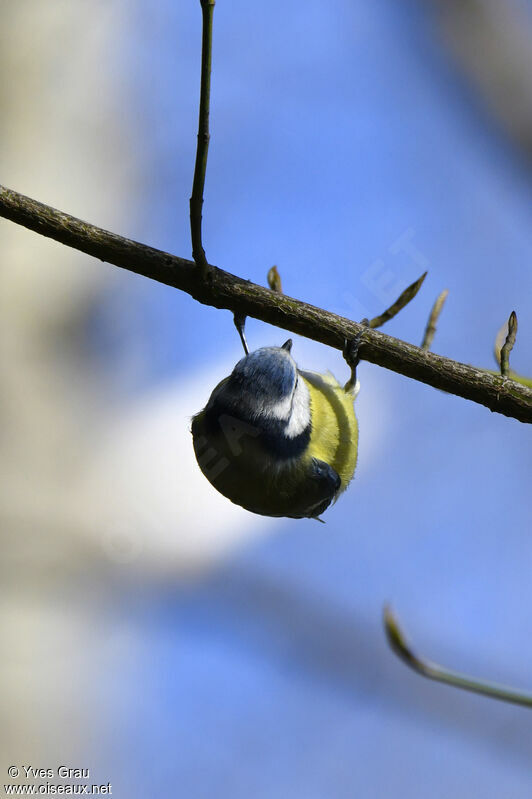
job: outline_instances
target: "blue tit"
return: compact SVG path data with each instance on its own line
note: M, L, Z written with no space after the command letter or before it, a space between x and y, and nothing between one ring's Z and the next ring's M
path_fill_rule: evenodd
M193 418L191 431L196 458L204 475L221 494L249 511L266 516L300 518L318 518L345 489L353 477L357 460L358 428L354 408L354 400L358 390L356 375L357 355L345 356L352 369L351 378L343 388L330 373L324 375L299 369L291 354L292 343L290 339L281 347L265 347L249 353L236 364L231 375L220 382L213 391L205 408ZM247 346L241 333L246 354Z

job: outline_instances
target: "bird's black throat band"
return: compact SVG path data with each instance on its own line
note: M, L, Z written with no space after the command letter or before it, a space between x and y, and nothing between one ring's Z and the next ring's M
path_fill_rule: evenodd
M308 448L312 430L311 421L298 435L291 437L287 436L285 431L287 423L281 420L262 416L259 423L239 406L233 405L229 406L216 400L205 409L204 416L205 431L208 436L226 435L227 425L227 419L234 419L240 426L241 437L245 437L247 428L249 437L260 443L267 454L277 459L291 459L299 456Z

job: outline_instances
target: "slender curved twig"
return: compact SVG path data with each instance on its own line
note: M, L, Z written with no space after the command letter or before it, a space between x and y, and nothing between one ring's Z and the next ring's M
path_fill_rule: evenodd
M394 653L412 669L424 677L464 690L484 695L502 701L532 708L532 695L501 685L477 680L467 675L447 669L414 653L407 641L391 608L387 605L384 609L384 624L388 642Z
M400 310L404 308L416 295L424 282L427 272L424 272L416 281L406 288L392 305L381 314L369 321L369 327L372 329L380 328L384 324L398 314Z
M515 343L518 326L517 317L515 311L512 311L508 320L508 332L500 352L500 366L501 374L504 378L509 376L509 357Z
M421 346L422 349L426 350L430 350L436 331L436 325L449 292L446 288L438 296L432 308L427 324Z
M499 369L499 373L502 374L502 350L507 341L510 334L509 331L509 321L506 321L501 327L497 334L494 344L494 356ZM512 380L532 388L532 378L521 375L516 372L509 367L507 376Z

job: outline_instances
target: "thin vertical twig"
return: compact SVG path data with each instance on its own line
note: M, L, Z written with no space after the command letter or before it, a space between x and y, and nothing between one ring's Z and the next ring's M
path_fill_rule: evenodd
M508 321L503 324L497 334L494 345L494 353L495 359L499 368L499 373L504 378L508 378L525 386L532 388L532 378L523 376L519 374L509 367L509 358L510 352L514 345L517 332L517 318L515 315L515 325L512 321L512 314ZM504 356L505 362L503 365L503 358ZM506 349L503 355L504 346ZM507 370L506 375L503 370ZM492 374L497 374L493 371Z
M192 246L192 256L204 279L208 276L209 268L202 242L202 220L203 198L210 135L209 128L210 90L212 59L212 34L215 0L200 0L202 11L202 41L201 78L197 146L192 193L190 200L190 219Z
M509 377L509 357L515 343L518 325L515 311L512 311L508 320L507 327L508 325L508 332L500 352L500 370L503 377Z
M421 346L422 349L426 350L430 350L436 330L436 325L449 292L448 289L444 289L438 296L432 308L427 324Z
M282 283L280 275L277 266L273 265L269 270L267 274L267 279L268 285L271 290L281 294L283 293L282 287Z

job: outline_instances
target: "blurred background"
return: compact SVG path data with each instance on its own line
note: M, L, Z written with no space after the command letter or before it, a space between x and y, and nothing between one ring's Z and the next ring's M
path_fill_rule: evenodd
M530 534L531 430L515 421L366 363L361 365L359 466L352 487L325 515L325 523L257 518L215 494L193 460L189 421L242 354L230 313L200 306L187 295L91 259L0 219L1 535L0 784L9 782L7 766L90 768L90 782L111 784L117 797L353 797L516 797L530 794L532 746L530 711L458 692L415 676L388 651L381 628L382 605L391 602L419 651L456 669L532 691L532 543ZM451 358L492 369L495 332L515 308L520 322L512 367L531 375L532 287L532 3L515 0L343 0L256 4L238 1L216 4L210 150L204 206L204 243L211 262L264 285L268 268L277 263L287 293L354 319L378 314L426 268L430 273L417 299L383 330L419 344L432 303L443 287L450 291L432 349ZM188 209L196 142L201 26L200 3L46 0L3 0L0 6L0 182L97 225L190 258ZM293 354L303 368L348 374L339 353L295 336ZM285 332L249 319L248 340L252 348L284 342Z

